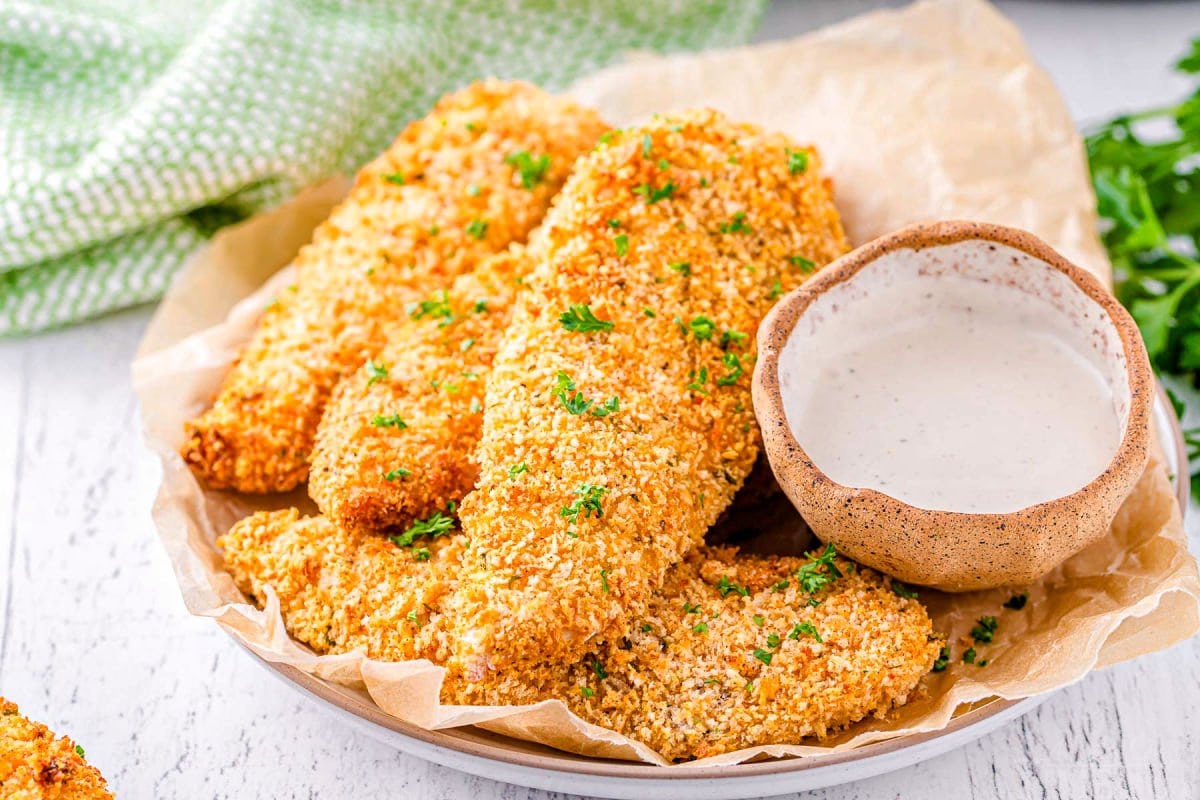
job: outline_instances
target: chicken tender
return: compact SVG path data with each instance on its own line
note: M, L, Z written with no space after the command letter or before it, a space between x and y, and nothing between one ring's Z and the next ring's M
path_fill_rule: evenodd
M661 583L668 568L699 542L748 474L760 449L749 390L758 322L775 299L847 247L816 153L752 126L731 123L715 112L703 110L615 133L593 153L580 160L543 227L544 246L494 362L487 389L477 488L462 502L461 525L473 544L447 614L459 627L451 633L452 664L479 680L489 671L538 660L573 662L603 637L620 634Z
M669 760L701 758L752 746L798 743L809 737L823 738L871 715L881 717L910 698L934 662L942 645L922 604L891 592L890 579L841 559L816 559L739 557L732 548L700 548L669 572L664 586L624 636L612 639L570 667L555 665L491 673L483 683L451 678L443 687L443 702L467 704L525 704L552 698L562 699L579 717L647 744ZM814 581L822 585L811 593L804 588Z
M113 795L108 791L105 780L97 769L86 763L83 749L66 736L59 737L40 723L33 722L20 715L18 706L0 697L0 795L11 800L89 800L93 798L111 799Z
M457 566L469 542L459 532L449 536L454 522L441 512L422 522L420 531L391 539L339 527L324 517L301 517L295 509L257 513L239 522L216 543L224 552L226 566L242 591L253 597L260 607L265 603L265 585L271 585L280 602L283 619L291 636L318 652L345 652L362 646L373 657L396 661L425 657L420 634L457 578Z
M478 473L475 451L482 425L485 381L505 328L521 281L529 273L533 260L524 246L514 245L510 250L484 261L476 271L460 276L449 290L439 291L409 308L412 320L398 329L372 364L375 370L360 370L340 382L318 428L308 489L323 513L341 526L374 530L400 529L461 499L473 486Z
M519 705L558 697L582 718L642 741L670 759L702 757L756 745L798 742L807 737L822 738L854 722L905 703L935 660L942 645L922 604L893 593L890 579L825 552L816 558L736 557L734 548L698 548L667 572L664 585L622 635L598 644L575 663L552 663L488 673L483 681L469 681L451 670L442 691L442 702L473 705ZM321 654L363 649L371 658L388 661L428 658L438 663L450 652L444 632L455 625L443 610L470 544L460 532L433 539L427 561L380 537L348 532L320 518L299 519L295 512L269 512L245 520L220 542L240 586L262 601L264 584L272 584L280 599L289 632Z
M443 98L427 117L411 124L385 153L361 170L351 194L316 231L312 242L296 256L297 283L276 297L209 410L186 425L182 457L209 487L250 492L286 491L299 485L307 476L314 435L329 394L341 377L362 367L384 343L387 332L404 317L407 303L419 302L513 242L521 242L540 221L578 155L593 146L605 127L595 113L526 84L486 81Z

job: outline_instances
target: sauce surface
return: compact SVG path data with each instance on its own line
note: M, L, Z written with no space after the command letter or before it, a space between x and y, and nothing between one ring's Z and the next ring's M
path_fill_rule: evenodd
M1063 330L1062 316L1045 301L1016 289L954 276L936 276L897 281L835 308L813 331L781 354L780 375L786 414L795 437L821 471L842 485L872 488L921 508L982 513L1009 512L1075 492L1105 470L1120 444L1121 426L1111 385L1086 353L1086 339Z

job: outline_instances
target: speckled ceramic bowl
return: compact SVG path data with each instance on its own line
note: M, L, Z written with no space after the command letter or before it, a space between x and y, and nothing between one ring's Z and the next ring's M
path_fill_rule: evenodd
M869 243L834 262L802 288L784 298L765 319L758 333L759 355L754 377L754 403L769 460L782 488L821 540L833 543L845 555L907 582L955 592L1029 583L1108 532L1115 514L1146 466L1150 436L1149 422L1154 393L1152 373L1141 337L1131 317L1099 281L1029 233L993 225L963 222L943 222L909 227ZM951 274L1036 294L1081 331L1113 393L1122 436L1108 467L1074 493L1006 513L972 513L915 507L875 489L842 485L826 475L800 445L788 421L781 386L781 354L802 320L805 337L823 320L881 283L885 271L911 270L913 278ZM784 386L795 377L783 374Z

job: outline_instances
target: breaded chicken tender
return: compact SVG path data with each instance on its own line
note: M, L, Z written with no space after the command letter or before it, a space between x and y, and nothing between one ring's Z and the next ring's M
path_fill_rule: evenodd
M483 681L470 681L451 671L443 688L442 702L473 705L515 705L559 698L584 719L642 741L670 759L702 757L756 745L799 742L808 736L821 738L869 715L881 716L907 700L932 665L941 646L923 605L891 592L890 579L839 558L736 557L734 548L698 548L667 572L665 582L625 633L595 646L578 661L566 664L550 662L487 674ZM262 603L264 584L271 584L279 597L288 631L319 653L338 653L360 648L376 660L443 659L448 651L443 633L455 624L443 611L470 543L460 532L433 539L428 560L416 561L411 551L377 536L351 533L320 518L299 519L295 512L268 512L241 522L220 543L239 585Z
M406 304L426 299L513 242L521 242L540 221L578 155L593 146L605 127L593 112L527 84L486 81L444 97L427 117L411 124L386 152L360 171L353 190L296 258L297 282L270 305L249 344L225 380L212 408L185 425L184 459L209 487L250 492L286 491L299 485L307 476L314 434L330 393L340 378L362 367L384 343L387 332L406 316Z
M270 584L279 599L283 618L291 636L319 652L344 652L361 647L374 657L397 661L425 657L418 636L457 579L457 566L468 543L461 534L448 535L453 520L439 513L424 524L425 533L411 537L408 546L399 546L391 539L339 527L324 517L301 517L295 509L257 513L239 522L216 543L224 552L226 566L241 590L254 598L261 608L265 601L265 586Z
M579 162L543 227L544 246L495 360L487 388L477 487L463 502L460 523L474 545L464 561L462 581L446 612L459 626L449 633L452 666L479 680L492 670L537 661L573 662L605 636L618 635L661 584L667 569L699 542L751 470L760 446L749 394L757 324L775 299L847 247L816 153L752 126L731 123L715 112L700 111L618 132Z
M410 307L411 320L397 329L374 362L386 375L360 370L340 382L318 428L309 481L309 493L325 515L342 526L375 530L402 529L460 499L471 489L479 472L474 454L482 426L485 382L522 281L534 261L524 246L515 245L509 250L484 261L475 271L460 276L449 290L442 290Z
M83 749L66 736L57 736L43 725L29 720L20 715L18 706L0 697L0 796L9 800L89 800L93 798L111 799L113 795L107 789L105 780L97 769L86 763Z
M451 678L443 687L442 702L469 704L521 704L559 697L581 718L643 742L670 760L701 758L752 746L799 743L807 737L823 738L870 715L880 716L905 703L934 663L941 646L925 608L916 600L899 597L890 588L890 579L837 558L832 565L842 576L810 594L796 572L831 576L828 565L795 558L735 557L731 548L699 548L668 573L665 584L625 635L611 640L570 667L551 665L493 673L482 683Z

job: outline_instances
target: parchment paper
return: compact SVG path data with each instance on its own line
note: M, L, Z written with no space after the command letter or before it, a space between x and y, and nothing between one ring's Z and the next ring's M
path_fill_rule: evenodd
M1012 25L978 0L935 0L897 12L876 13L790 42L717 53L661 59L638 58L584 80L574 92L620 125L655 112L706 104L817 144L824 156L851 239L857 244L916 220L962 218L1009 224L1035 232L1074 261L1108 280L1111 272L1096 235L1093 202L1080 139L1050 80L1030 60ZM336 180L222 234L184 269L151 325L133 370L149 444L162 460L163 480L153 513L190 612L216 619L264 657L367 692L387 712L429 728L471 724L580 753L663 763L650 749L573 717L558 700L527 707L468 708L438 705L441 669L425 661L390 664L370 661L357 653L319 657L288 639L273 595L264 612L248 606L223 569L213 540L250 509L309 504L301 492L274 498L248 498L202 490L177 454L183 421L204 408L271 295L292 280L286 268L252 294L250 290L285 265L348 185ZM1161 453L1155 452L1140 482L1119 513L1110 537L1083 551L1030 589L1024 611L1002 610L1008 590L951 596L921 591L939 630L947 634L956 655L947 671L926 678L924 694L883 721L864 722L824 745L780 746L741 751L677 767L734 763L758 755L806 755L944 726L960 707L991 697L1021 698L1071 684L1093 669L1167 647L1200 630L1200 585ZM982 614L1000 617L995 644L978 648L986 668L961 663L965 635Z

